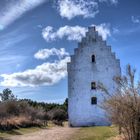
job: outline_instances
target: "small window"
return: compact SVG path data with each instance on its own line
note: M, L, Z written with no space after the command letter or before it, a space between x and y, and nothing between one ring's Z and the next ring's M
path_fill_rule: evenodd
M91 103L92 105L97 104L97 97L92 97L91 99Z
M96 89L96 82L92 82L91 85L91 89Z
M92 55L92 61L94 64L95 60L95 55Z
M96 42L96 38L93 38L92 41L95 42Z

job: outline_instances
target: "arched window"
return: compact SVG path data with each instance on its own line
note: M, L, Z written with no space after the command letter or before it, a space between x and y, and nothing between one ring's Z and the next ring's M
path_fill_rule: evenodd
M97 97L92 97L91 100L91 104L93 105L97 104Z
M93 53L92 57L92 61L94 64L95 60L95 55Z
M93 90L94 89L95 91L96 87L96 82L91 82L91 89Z

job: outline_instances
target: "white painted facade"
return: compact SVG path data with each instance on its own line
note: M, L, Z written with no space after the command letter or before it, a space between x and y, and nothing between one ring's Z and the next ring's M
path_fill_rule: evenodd
M99 36L97 31L96 31L95 27L89 27L88 31L85 38L82 38L82 42L78 43L78 47L74 51L74 55L71 56L71 61L68 65L68 106L69 124L72 126L81 126L102 125L110 125L110 121L109 121L105 111L99 107L102 101L103 101L102 96L100 91L96 89L91 89L91 82L102 82L107 88L110 92L114 91L116 86L113 80L113 77L121 74L120 61L119 59L116 59L115 53L111 53L111 47L106 45L106 41L103 41L101 36ZM97 104L91 104L91 98L96 96L97 100ZM92 55L96 56L95 57L95 62L92 62Z

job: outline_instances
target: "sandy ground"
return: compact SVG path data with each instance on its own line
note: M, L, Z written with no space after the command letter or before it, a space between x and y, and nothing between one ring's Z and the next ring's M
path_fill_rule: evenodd
M13 136L7 140L66 140L71 137L74 133L76 133L77 130L78 132L78 128L61 127L60 127L53 127L55 128L46 129L42 130L32 133L19 136Z

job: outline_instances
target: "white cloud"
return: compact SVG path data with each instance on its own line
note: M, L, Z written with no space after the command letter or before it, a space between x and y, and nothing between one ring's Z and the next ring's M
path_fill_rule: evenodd
M32 9L45 2L46 1L48 0L20 0L16 1L14 0L10 0L12 1L8 1L8 3L0 12L0 28L1 30L4 29L4 28L12 23L26 12Z
M47 42L56 40L57 39L61 39L66 38L68 40L73 40L80 41L83 36L84 38L86 31L87 33L88 29L84 27L80 26L67 26L61 27L56 31L53 30L53 27L49 26L48 25L45 29L44 28L42 33L43 37ZM101 36L102 36L104 40L109 36L111 35L110 32L109 25L104 23L96 26L97 30Z
M69 53L65 51L65 48L55 49L57 48L53 48L49 49L42 49L40 50L36 53L35 53L34 57L37 59L46 59L50 57L50 56L54 56L54 55L58 56L59 59L61 59L67 56L69 56Z
M60 59L52 63L48 62L47 62L35 67L35 69L29 69L22 72L18 72L11 74L3 74L0 76L4 79L3 80L1 83L2 86L31 86L48 85L52 85L58 82L67 76L67 62L71 61L70 60L70 58L68 52L66 52L64 48L56 49L56 48L49 49L43 49L39 51L35 54L35 58L40 59L45 59L51 56L52 55L56 55ZM78 40L85 35L85 33L88 29L84 27L76 26L70 27L72 26L63 26L65 27L61 27L55 32L53 32L52 27L48 27L52 30L51 33L47 32L45 37L47 37L47 41L51 40L55 40L56 38L60 38L61 40L64 36L65 37L69 40ZM96 27L99 32L100 36L101 34L104 40L105 39L110 35L110 30L108 24L104 24L106 23L98 25Z
M44 63L43 64L38 66L34 69L25 70L24 72L19 72L11 74L3 74L0 76L4 79L3 80L1 83L2 86L10 86L14 87L19 86L30 86L32 87L42 85L52 85L58 82L62 79L66 77L67 75L67 62L71 61L70 60L70 57L65 57L65 58L58 61L56 61L52 63L48 62Z
M22 72L19 72L11 74L3 74L0 76L4 79L3 80L1 83L2 86L10 86L14 87L19 86L30 86L32 87L42 85L52 85L58 82L62 79L66 77L67 75L67 62L71 61L70 60L69 53L64 50L66 49L62 48L58 49L54 48L50 49L43 49L39 51L35 54L35 57L38 59L44 59L49 57L52 55L56 55L60 59L53 62L46 62L42 64L35 67L35 69L29 69Z
M98 3L94 0L90 1L92 0L58 0L58 8L57 8L61 17L64 17L70 20L71 19L77 16L83 16L84 18L93 17L99 12L98 9Z
M61 38L66 37L67 40L80 40L82 36L83 37L84 36L87 29L85 27L77 26L67 26L61 27L55 32L53 31L53 27L49 26L48 26L44 29L43 30L42 34L44 39L47 41L52 41L58 39L56 38L63 39Z
M111 35L109 27L109 24L108 24L102 23L104 24L97 25L96 27L99 34L100 35L102 36L103 40L106 40L108 36L112 36Z
M118 0L99 0L99 2L105 2L113 4L116 4L114 5L118 4Z
M131 19L133 23L140 23L140 18L138 17L131 16Z

